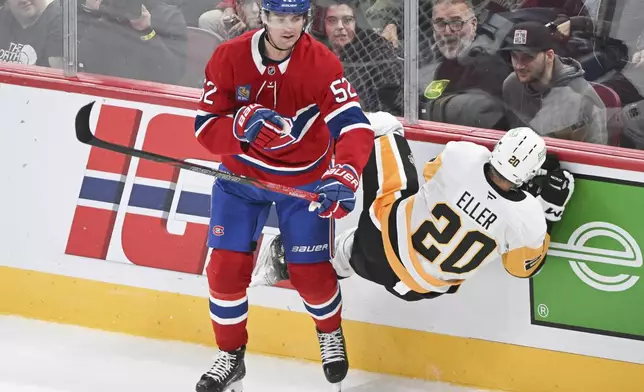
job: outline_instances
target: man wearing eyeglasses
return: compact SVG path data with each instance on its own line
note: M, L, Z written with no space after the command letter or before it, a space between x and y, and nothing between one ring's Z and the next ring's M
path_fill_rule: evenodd
M420 119L469 126L504 129L504 112L501 98L503 82L511 70L508 64L499 56L494 53L494 49L483 44L484 40L477 40L477 29L478 23L471 0L436 0L433 6L431 24L434 40L434 61L418 70L421 83L420 100ZM421 60L428 53L420 53Z
M477 20L471 7L468 1L436 1L433 11L432 25L437 48L446 59L453 59L466 50L472 43L476 37Z

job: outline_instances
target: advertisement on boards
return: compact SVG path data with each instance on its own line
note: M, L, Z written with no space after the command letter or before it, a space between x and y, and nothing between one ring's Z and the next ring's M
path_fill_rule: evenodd
M209 217L212 177L159 163L136 159L92 146L89 156L65 252L66 254L107 261L131 263L136 265L192 274L202 274L208 257L207 236ZM198 143L194 136L193 117L169 113L158 114L147 121L147 128L141 121L143 113L140 109L107 105L101 105L95 132L96 136L111 142L181 159L215 168L219 166L219 157L211 154ZM263 233L277 233L277 218L273 207ZM135 146L142 132L144 137L141 146Z
M644 227L642 223L641 202L644 198L644 184L589 176L577 176L575 195L567 207L564 220L555 225L546 264L541 272L531 281L532 323L538 325L631 339L644 340L644 314L641 310L641 304L644 297L644 282L641 278L644 271L641 244L644 244Z

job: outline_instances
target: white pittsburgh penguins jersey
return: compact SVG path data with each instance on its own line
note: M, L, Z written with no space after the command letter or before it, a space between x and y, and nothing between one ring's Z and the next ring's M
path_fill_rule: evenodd
M410 289L420 293L445 292L472 276L479 268L493 260L501 258L505 269L515 277L528 278L538 271L545 257L549 244L546 222L541 205L532 195L522 191L504 192L490 182L484 174L485 166L491 154L485 147L468 142L449 142L441 154L432 161L426 163L423 172L426 182L416 195L400 200L398 190L406 181L395 149L387 139L380 138L376 150L381 172L380 189L371 211L380 224L387 260L402 283Z

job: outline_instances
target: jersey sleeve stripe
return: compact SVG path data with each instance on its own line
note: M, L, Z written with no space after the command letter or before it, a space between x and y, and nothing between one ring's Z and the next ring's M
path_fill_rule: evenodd
M374 209L374 214L377 216L380 209L385 205L391 204L402 195L400 191L407 188L407 179L398 149L394 147L397 145L392 134L379 138L374 141L374 152L376 160L378 177L378 188L376 194L376 198L370 207Z
M359 106L352 106L334 116L330 121L327 121L327 126L333 138L337 139L345 128L359 124L363 124L360 126L352 129L367 129L373 132L369 121L362 111Z
M358 123L350 125L343 127L340 131L339 136L341 136L346 133L356 129L371 129L371 125L370 124L362 123Z
M350 108L358 108L361 112L361 107L359 103L355 101L351 101L336 109L327 115L325 116L324 120L327 124L334 119L334 118Z
M392 210L393 205L388 205L381 210L378 216L381 223L383 244L385 253L387 260L397 277L407 286L412 290L419 293L427 293L430 291L420 286L410 275L394 251L390 237L389 228L389 215L396 212ZM393 229L396 230L395 226Z
M522 247L511 250L503 255L502 258L503 264L508 273L519 278L528 278L537 273L545 260L545 257L550 244L550 238L549 234L546 234L543 245L538 248Z
M202 133L204 129L206 129L211 122L219 117L218 115L208 113L208 114L201 115L197 115L195 118L195 136L198 137Z

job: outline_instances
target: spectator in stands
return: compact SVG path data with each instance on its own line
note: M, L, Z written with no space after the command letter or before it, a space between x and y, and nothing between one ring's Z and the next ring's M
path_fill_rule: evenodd
M402 58L404 50L404 16L405 2L398 0L375 0L365 4L361 1L360 6L367 11L365 13L369 25L381 34L385 39L389 40ZM432 37L431 24L431 10L434 0L419 0L418 19L418 41L419 53L426 53L430 51ZM420 64L432 60L420 56L419 60Z
M538 22L523 22L514 26L506 38L506 45L502 50L509 52L514 71L505 81L503 88L503 98L506 104L509 127L529 126L543 136L547 136L607 145L609 139L606 126L606 113L604 105L591 85L584 78L584 72L579 63L573 59L560 57L554 53L555 39L551 29Z
M360 97L362 108L366 111L387 111L395 115L402 115L402 96L399 92L403 81L403 60L398 57L391 43L367 26L363 28L358 25L357 18L363 19L363 15L356 14L360 11L356 0L336 0L327 2L327 7L318 8L319 15L318 24L314 26L311 32L319 39L327 44L338 56L343 64L346 76ZM366 19L362 22L366 24Z
M611 29L612 21L602 21L586 16L568 17L560 14L557 19L547 25L552 28L557 30L557 34L564 42L575 41L575 35L579 35L591 37L588 41L593 45L589 53L582 57L575 57L584 67L586 80L596 81L613 89L619 96L624 105L639 101L644 99L641 94L636 81L631 81L623 72L628 63L628 47L623 41L607 36L602 37L597 36L601 26L608 33ZM637 51L632 56L632 63L637 63L640 57ZM563 55L558 51L557 54Z
M461 125L488 128L505 129L504 110L502 99L502 84L511 71L508 63L495 53L495 48L487 48L482 37L477 37L477 20L472 3L468 0L435 0L432 12L432 27L434 38L434 53L430 54L436 60L419 70L420 90L420 112L418 116L422 119Z
M217 9L206 12L199 17L199 27L210 31L218 35L225 40L233 38L247 31L259 28L261 26L260 11L259 5L257 0L225 0L218 4Z
M624 102L623 115L624 133L622 139L622 146L635 148L644 150L644 96L644 64L644 33L642 33L634 46L634 52L629 64L624 71L625 77L634 86L634 89L638 92L639 98L634 99Z
M198 27L198 21L200 16L204 13L210 10L220 2L220 0L172 0L167 3L171 5L176 5L181 11L183 15L187 25L191 27Z
M63 29L61 5L58 0L7 0L5 5L0 11L0 62L5 62L48 67L62 68L63 40Z
M381 35L386 39L391 42L395 49L402 49L403 33L403 17L404 3L396 0L378 0L366 10L366 15L370 25L379 30Z
M176 6L171 6L160 0L145 0L143 5L141 0L128 0L127 6L114 0L84 0L79 9L79 42L78 46L79 70L99 74L171 84L177 84L185 72L187 29L184 18ZM137 9L141 11L132 13L126 9Z

